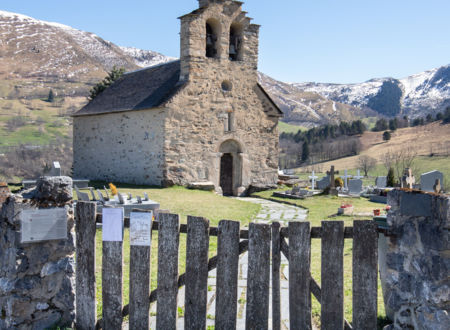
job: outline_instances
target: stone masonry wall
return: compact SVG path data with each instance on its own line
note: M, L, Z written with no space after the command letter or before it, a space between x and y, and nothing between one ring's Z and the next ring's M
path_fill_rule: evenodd
M75 286L74 261L75 240L73 230L74 222L72 202L72 180L67 177L44 177L39 180L38 187L25 193L12 195L3 206L0 213L0 329L45 329L56 325L65 326L71 326L74 319L74 290ZM20 214L24 209L66 207L68 218L68 240L63 240L20 244Z
M142 111L128 111L124 113L115 113L91 116L74 117L74 177L116 182L153 185L160 185L163 179L164 159L163 149L164 131L164 121L165 115L164 110L153 109Z
M393 329L420 329L441 330L448 329L450 322L450 282L449 278L450 262L450 196L403 190L394 190L388 193L388 203L392 208L387 217L389 228L393 235L387 239L386 267L385 273L381 272L385 305L388 316L394 321Z
M277 126L279 115L274 107L257 86L258 36L259 26L250 24L250 20L241 9L241 3L229 1L223 1L211 4L198 13L186 15L181 18L181 80L187 80L187 85L174 98L168 106L170 111L167 116L165 153L167 165L167 179L170 183L183 184L198 181L211 181L219 188L220 172L220 147L226 140L235 140L240 146L239 161L241 168L240 182L237 186L247 188L251 185L274 185L277 180L278 156L278 131ZM219 55L215 58L206 58L205 53L205 24L210 18L220 22ZM233 22L239 22L243 28L243 58L239 61L230 61L228 54L230 26ZM229 131L225 130L228 112L233 114L233 129ZM231 85L231 91L224 91L221 86L224 80Z

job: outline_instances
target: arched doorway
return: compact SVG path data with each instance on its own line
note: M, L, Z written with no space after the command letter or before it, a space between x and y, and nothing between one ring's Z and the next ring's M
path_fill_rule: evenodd
M220 165L220 185L222 189L223 195L228 196L234 195L233 194L233 157L231 153L226 153L222 155Z
M220 171L219 184L222 190L223 195L228 196L233 196L236 192L237 188L241 186L242 176L242 158L241 156L242 150L239 143L234 140L226 140L220 145L219 152L221 153L220 166Z

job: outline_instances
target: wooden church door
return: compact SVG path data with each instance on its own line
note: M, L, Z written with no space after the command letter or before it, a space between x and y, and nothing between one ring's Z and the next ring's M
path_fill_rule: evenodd
M225 196L232 196L233 194L233 157L230 153L226 153L221 157L220 174L220 185Z

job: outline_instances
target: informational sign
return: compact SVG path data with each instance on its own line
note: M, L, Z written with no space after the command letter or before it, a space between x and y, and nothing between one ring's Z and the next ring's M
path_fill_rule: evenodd
M102 237L103 241L123 241L124 214L124 208L102 208Z
M130 212L130 245L135 246L151 246L151 232L152 224L153 212Z
M21 213L21 243L28 243L45 241L67 239L67 212L65 208L54 208L50 209L45 209L23 210Z

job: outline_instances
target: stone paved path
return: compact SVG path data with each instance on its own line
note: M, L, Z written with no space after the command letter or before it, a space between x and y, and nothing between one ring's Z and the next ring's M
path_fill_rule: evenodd
M307 211L297 207L278 203L256 198L238 198L238 199L262 205L261 210L255 219L256 223L271 223L278 220L282 226L287 226L289 221L304 221L307 216ZM237 308L238 312L237 329L245 329L246 297L247 272L248 266L248 253L240 255L239 267L238 290L238 297ZM281 307L282 329L289 329L289 324L288 319L289 313L288 272L288 261L282 254L281 265ZM207 323L211 330L214 325L216 289L216 270L209 272L208 283ZM179 315L177 325L177 329L184 329L184 318L180 316L180 312L184 312L184 297L185 291L183 286L179 291L178 297ZM156 329L156 302L151 307L151 329ZM271 304L269 307L269 319L271 316ZM271 318L269 321L269 327L271 330Z

